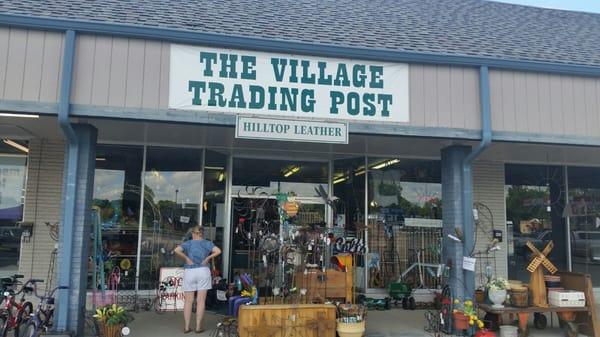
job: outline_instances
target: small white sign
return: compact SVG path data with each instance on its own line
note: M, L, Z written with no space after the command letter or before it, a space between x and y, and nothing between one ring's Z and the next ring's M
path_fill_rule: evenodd
M189 223L190 219L190 217L188 216L180 216L180 222L185 224Z
M161 297L161 311L178 311L183 310L184 304L184 293L182 287L184 269L177 267L164 267L160 269L160 278L159 282L163 285L164 290L157 295Z
M475 271L475 267L476 259L471 257L465 256L463 258L463 269L469 271Z
M310 121L302 120L249 117L238 115L236 125L236 138L257 139L291 141L348 144L348 123Z

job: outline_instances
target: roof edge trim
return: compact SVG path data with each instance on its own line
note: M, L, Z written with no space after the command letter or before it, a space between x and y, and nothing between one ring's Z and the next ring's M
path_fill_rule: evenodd
M378 61L452 65L472 67L488 66L490 68L577 75L582 76L600 76L600 67L585 65L491 58L463 55L436 53L424 53L383 49L374 49L302 42L218 34L214 33L194 32L185 30L91 21L75 20L8 14L0 14L0 26L57 31L74 30L81 33L116 36L211 46L236 49L286 53L317 56Z

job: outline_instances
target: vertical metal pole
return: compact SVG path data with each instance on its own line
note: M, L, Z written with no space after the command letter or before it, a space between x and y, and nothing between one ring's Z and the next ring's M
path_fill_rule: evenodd
M565 213L569 215L566 218L566 232L567 262L567 267L569 271L572 271L572 259L571 234L570 211ZM564 165L565 188L566 193L565 194L565 207L570 207L569 202L569 184L568 167Z
M65 34L64 52L61 79L60 95L58 105L58 120L67 140L68 150L65 167L66 173L63 192L64 194L62 220L60 231L60 242L62 246L59 252L59 269L58 280L60 286L67 287L72 285L71 278L73 239L73 229L75 225L75 211L77 199L77 182L79 155L79 144L77 136L69 120L71 88L74 64L76 35L74 30L67 30ZM69 325L69 305L70 289L59 289L57 295L56 330L62 332L67 330Z
M231 153L228 157L226 166L227 170L227 181L225 195L225 216L223 240L223 275L228 279L230 279L231 271L230 272L231 244L231 227L232 223L231 219L232 215L231 204L232 204L231 200L232 196L231 194L232 190L233 160L233 156Z
M199 198L200 207L198 216L199 218L199 222L198 224L202 226L203 224L204 202L204 189L206 174L205 167L206 159L206 148L202 149L201 171L200 194L200 200ZM216 238L216 226L214 227L211 226L211 236L213 234L212 230L215 229L214 237L210 239L213 240Z
M141 175L140 192L140 208L139 212L138 235L136 265L135 287L135 291L136 299L139 289L140 268L141 262L141 254L142 236L144 204L145 186L145 179L147 155L147 151L146 138L143 149L143 159ZM147 129L147 124L145 127L145 136Z
M333 160L330 159L328 162L329 167L328 168L328 195L330 199L332 199L334 194L333 177L333 173L334 169ZM325 207L327 222L327 227L329 228L333 227L333 208L331 207L326 203L325 202Z
M369 263L368 259L370 248L368 244L368 187L369 189L368 182L368 157L366 154L364 157L364 191L365 195L364 200L364 220L365 242L364 242L366 249L365 248L364 265L364 278L365 282L364 289L366 293L369 286L369 268L368 263Z

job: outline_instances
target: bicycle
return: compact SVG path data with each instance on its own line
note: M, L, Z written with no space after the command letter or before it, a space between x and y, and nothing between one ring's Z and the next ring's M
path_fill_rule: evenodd
M65 286L59 286L50 291L47 295L43 296L38 295L37 290L37 283L42 283L42 280L32 280L30 282L33 286L33 294L40 300L35 310L25 324L19 329L20 331L19 337L36 337L49 330L52 326L52 322L54 310L54 295L57 290L62 289L69 289Z
M19 292L15 292L14 287L19 283L18 279L23 278L23 275L14 274L10 279L13 287L5 290L3 294L4 296L2 311L0 318L0 337L6 337L9 331L13 330L15 336L19 336L19 331L20 327L30 316L33 311L33 304L30 302L25 300L25 295L33 292L33 288L27 286L33 281L38 281L40 280L30 279L24 284ZM19 295L22 295L18 302L14 299Z

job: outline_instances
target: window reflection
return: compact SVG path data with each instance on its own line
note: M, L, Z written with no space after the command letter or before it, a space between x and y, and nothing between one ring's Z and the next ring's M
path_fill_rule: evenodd
M4 277L18 272L18 265L21 240L21 230L18 226L18 222L22 221L23 217L23 206L27 156L22 156L2 155L0 158L0 276Z
M568 167L568 173L569 181L568 208L566 212L570 218L571 255L572 267L573 271L587 273L592 276L592 283L596 286L600 286L600 169L594 168Z
M526 165L512 165L506 165L505 172L506 215L507 217L509 278L529 282L530 274L526 269L531 257L531 251L526 245L529 240L541 251L551 239L555 246L551 254L554 263L560 268L566 268L566 233L563 233L565 221L563 214L565 191L563 168L552 166Z
M439 161L415 160L392 158L369 158L368 181L368 193L369 253L367 261L370 288L383 288L390 283L399 280L401 272L405 270L413 263L420 261L424 263L440 263L440 241L442 221L441 165ZM424 281L434 287L433 279Z
M135 269L137 256L139 215L141 192L141 178L143 151L143 147L121 146L111 146L99 145L97 149L96 165L92 206L93 231L94 235L90 247L90 286L98 288L110 286L110 278L117 273L121 276L118 288L131 290L135 288Z
M185 240L189 228L199 224L200 207L202 188L202 149L189 149L149 147L146 155L147 161L144 176L144 209L142 223L142 236L140 266L140 289L154 289L159 279L159 275L161 267L176 267L182 265L181 261L172 253L176 246Z

